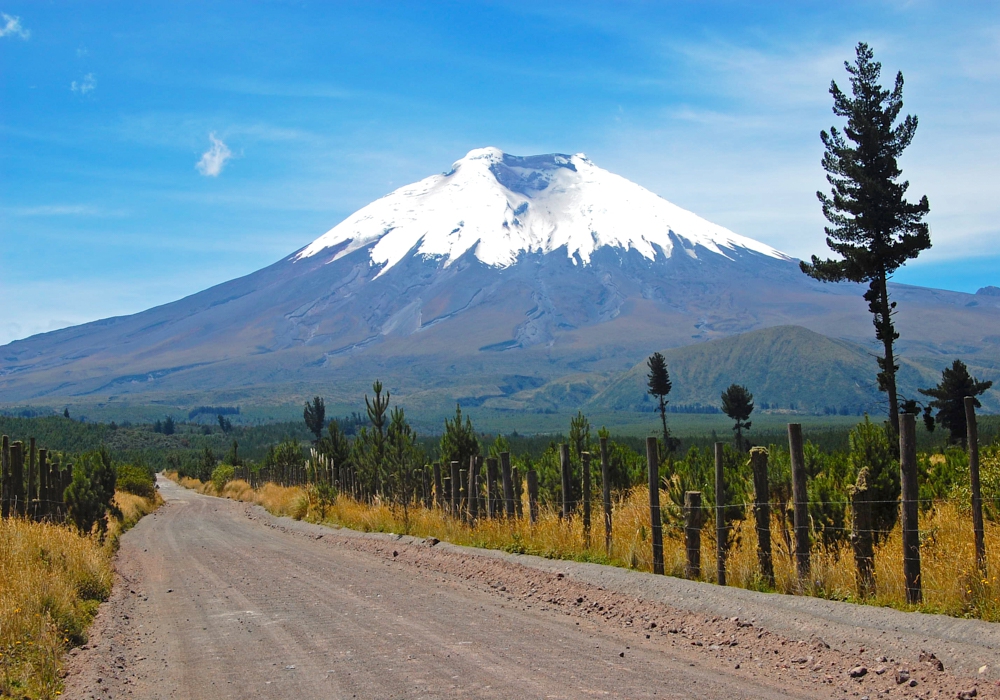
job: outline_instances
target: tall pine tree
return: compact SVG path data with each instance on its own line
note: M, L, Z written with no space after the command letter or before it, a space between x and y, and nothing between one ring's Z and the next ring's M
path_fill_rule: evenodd
M658 411L661 416L664 453L672 453L679 446L679 440L670 436L665 416L667 401L666 396L670 393L672 386L664 356L660 353L656 352L648 358L647 365L650 371L647 378L648 394L658 398Z
M832 189L830 196L817 192L824 215L831 224L825 228L828 247L841 258L821 260L813 255L810 263L801 262L803 272L821 281L867 283L868 289L864 296L873 317L877 340L882 343L883 353L878 358L878 386L887 395L890 422L895 435L899 429L899 405L896 381L898 366L893 344L899 337L893 322L896 302L890 300L887 283L892 274L903 264L931 246L928 226L923 220L930 208L925 195L915 205L904 198L910 183L902 181L897 159L913 139L918 121L916 116L908 115L896 125L902 106L903 75L898 72L892 91L883 89L879 82L881 67L866 43L858 43L855 64L845 63L853 90L849 97L832 81L830 90L835 115L848 118L843 133L834 128L820 135L826 150L822 162Z

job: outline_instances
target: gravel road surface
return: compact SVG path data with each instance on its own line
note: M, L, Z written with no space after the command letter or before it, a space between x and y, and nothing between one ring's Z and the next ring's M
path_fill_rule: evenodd
M767 595L598 566L483 551L391 535L369 535L277 518L254 506L203 496L160 478L165 505L124 535L117 560L118 584L96 619L89 644L70 653L65 698L296 698L420 698L429 697L572 698L587 697L730 698L999 697L1000 626L791 596Z

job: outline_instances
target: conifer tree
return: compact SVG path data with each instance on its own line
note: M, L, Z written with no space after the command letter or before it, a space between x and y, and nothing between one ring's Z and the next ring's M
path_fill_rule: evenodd
M666 396L670 393L672 386L664 356L660 353L656 352L648 358L647 365L650 371L648 375L648 394L657 397L659 404L657 409L661 416L664 453L672 453L678 445L679 441L671 437L668 430L665 413L668 402Z
M162 426L162 430L163 434L168 435L173 435L175 431L175 424L172 416L167 416L164 421Z
M721 394L722 406L722 411L730 418L735 421L734 429L737 449L743 451L749 450L749 445L745 445L742 434L743 430L749 430L751 426L750 416L754 409L753 396L746 387L733 383Z
M832 188L831 196L817 192L824 215L830 224L825 229L827 246L841 258L821 260L813 255L810 263L801 262L803 272L821 281L867 283L868 289L864 296L873 318L877 338L884 350L878 359L878 388L887 394L890 425L897 436L899 406L896 381L898 366L893 344L898 337L893 321L896 303L890 300L887 284L892 274L903 264L931 246L929 227L923 220L930 208L925 195L915 205L904 198L910 183L898 180L902 174L896 160L913 140L918 121L916 116L908 115L897 126L896 121L902 109L903 76L898 72L892 91L883 89L879 82L881 66L866 43L858 43L854 65L845 62L852 88L852 96L847 96L833 80L830 90L835 115L848 118L843 133L835 128L820 133L825 150L822 163Z
M582 453L591 449L591 426L588 419L579 409L577 415L571 419L569 436L569 440L572 450L573 458L582 463Z
M448 465L452 461L458 461L460 465L468 465L470 457L480 454L480 444L470 420L466 415L464 424L460 405L456 403L456 414L453 420L445 419L445 430L440 442L440 455L444 464Z
M235 467L239 467L243 466L243 463L239 456L239 448L237 440L233 440L231 447L222 463Z
M385 466L387 410L391 395L387 390L383 395L383 385L378 379L373 384L374 397L365 396L367 415L370 425L361 429L354 445L355 463L363 468L369 481L372 494L381 494L385 480Z
M307 427L315 436L317 442L322 436L323 430L326 424L325 417L325 404L323 399L316 395L311 402L306 402L303 413L304 421Z
M345 433L341 430L339 420L333 419L327 425L327 435L320 439L317 444L317 448L320 453L332 459L334 465L338 469L348 463L350 459L350 443Z
M922 394L932 398L925 409L924 420L928 430L932 431L936 422L949 431L949 442L966 444L967 426L964 405L965 396L978 397L992 386L992 381L980 382L971 376L965 363L956 359L951 367L943 369L941 382L935 387L917 390ZM977 397L974 401L976 408L982 406ZM931 414L936 408L937 414Z
M395 406L390 415L390 420L387 430L387 446L389 466L388 477L391 487L391 495L395 501L403 507L404 520L408 522L408 508L416 489L416 480L413 473L423 462L423 456L417 444L417 435L405 418L404 409Z

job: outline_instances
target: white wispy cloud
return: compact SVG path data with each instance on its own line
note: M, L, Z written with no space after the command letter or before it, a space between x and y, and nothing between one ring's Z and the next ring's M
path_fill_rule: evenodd
M232 157L232 153L225 143L216 137L215 132L208 134L212 144L208 151L203 154L196 166L199 172L205 176L217 177L221 172L226 162Z
M84 76L80 82L74 81L71 84L71 91L80 93L82 95L86 95L93 91L96 87L96 79L93 73L89 73Z
M17 36L26 41L30 36L30 31L24 28L21 23L21 18L16 16L12 16L5 13L0 13L0 37L11 36Z
M50 204L46 205L12 207L0 207L0 212L22 217L53 217L66 216L89 217L105 217L118 218L127 216L127 211L120 209L109 209L92 205L80 204Z

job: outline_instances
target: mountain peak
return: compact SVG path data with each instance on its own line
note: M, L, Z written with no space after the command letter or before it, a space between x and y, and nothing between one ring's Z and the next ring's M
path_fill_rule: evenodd
M409 254L441 259L446 266L470 251L482 262L493 267L509 267L525 254L561 251L576 263L587 265L594 251L605 246L634 251L653 261L659 254L669 258L677 248L694 259L705 251L729 258L740 249L774 258L790 259L771 247L727 230L675 205L632 182L596 166L583 153L513 156L493 146L473 150L454 163L451 171L402 187L356 212L301 251L294 260L312 257L336 246L335 259L369 246L371 262L385 272Z

